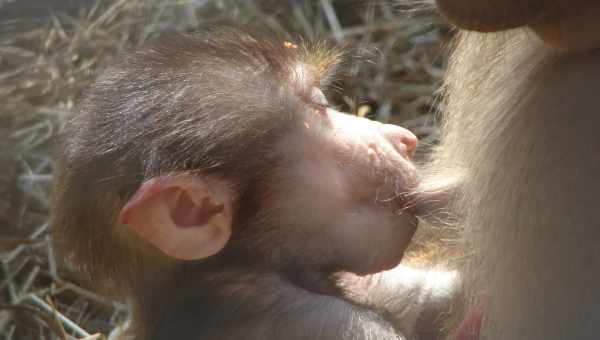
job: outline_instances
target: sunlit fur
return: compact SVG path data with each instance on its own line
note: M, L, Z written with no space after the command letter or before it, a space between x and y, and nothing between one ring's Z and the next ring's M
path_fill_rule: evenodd
M464 236L462 257L468 315L479 304L485 311L482 339L596 339L600 331L600 246L600 223L598 219L598 193L600 189L600 132L600 111L598 102L600 83L600 51L583 54L561 54L542 44L534 34L524 28L493 34L461 32L456 41L444 87L443 136L441 145L435 152L425 180L434 188L438 179L461 177L464 181L450 207Z

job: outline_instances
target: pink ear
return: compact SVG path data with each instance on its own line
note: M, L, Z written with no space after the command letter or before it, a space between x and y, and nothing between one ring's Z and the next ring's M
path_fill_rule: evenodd
M122 209L119 216L119 223L124 224L128 224L131 216L132 211L139 205L146 200L159 193L169 184L171 178L165 177L156 177L144 182L134 195L133 195Z
M168 255L180 259L188 260L204 258L220 251L226 245L231 233L231 194L227 185L223 181L206 178L190 174L177 174L153 178L143 183L122 209L118 219L120 223L128 226L139 235Z

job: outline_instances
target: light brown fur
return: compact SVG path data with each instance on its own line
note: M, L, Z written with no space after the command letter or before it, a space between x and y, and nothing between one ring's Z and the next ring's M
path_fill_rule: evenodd
M444 88L445 107L443 121L444 137L429 166L428 185L442 178L462 176L465 180L450 208L456 215L464 236L463 268L468 315L477 305L485 306L481 339L597 339L600 326L600 224L597 217L597 196L600 191L600 142L598 106L600 78L600 51L575 54L560 53L543 44L529 29L518 29L497 33L461 32L456 42Z

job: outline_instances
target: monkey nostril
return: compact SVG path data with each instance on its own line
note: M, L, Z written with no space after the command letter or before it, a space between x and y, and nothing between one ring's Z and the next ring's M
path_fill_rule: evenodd
M418 143L417 137L410 131L404 128L395 125L389 124L383 124L382 127L382 132L385 138L389 140L394 146L398 147L399 143L403 145L403 149L404 149L407 156L412 156L414 153Z
M406 146L407 153L409 156L413 156L417 146L418 142L418 140L416 136L411 132L407 130L405 130L409 133L407 135L401 138L401 142Z

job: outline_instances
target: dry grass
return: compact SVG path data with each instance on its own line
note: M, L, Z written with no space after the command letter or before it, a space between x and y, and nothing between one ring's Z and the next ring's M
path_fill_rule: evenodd
M229 0L203 1L112 0L83 10L76 17L51 12L43 23L0 31L0 327L0 336L9 339L55 339L84 338L94 333L108 334L126 318L127 311L124 305L96 295L77 285L54 256L49 240L51 232L48 215L53 168L52 145L64 119L69 113L81 91L93 80L98 70L108 63L122 50L138 45L165 30L190 31L218 24L231 23L269 28L293 39L323 37L350 47L354 56L348 63L347 71L336 84L345 92L333 92L333 101L347 111L365 113L364 104L368 104L374 117L383 121L401 122L425 138L425 145L437 138L437 130L431 119L432 94L437 88L444 67L440 46L448 34L434 15L409 13L384 2L330 0L300 1Z

